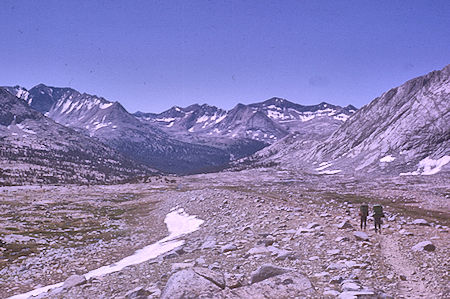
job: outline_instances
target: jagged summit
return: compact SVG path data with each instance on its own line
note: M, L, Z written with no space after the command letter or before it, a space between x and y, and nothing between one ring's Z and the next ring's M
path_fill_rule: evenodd
M295 132L306 131L327 136L344 122L355 111L324 103L317 105L303 106L275 96L263 102L247 105L239 103L232 109L228 111L206 104L195 103L186 107L175 106L159 114L139 112L130 115L119 102L112 102L102 97L79 92L71 88L53 87L40 84L28 90L18 86L6 88L10 93L22 99L32 108L42 113L61 124L103 142L135 160L155 168L172 172L183 173L202 171L225 166L229 161L247 156Z
M229 154L219 149L209 146L202 146L177 140L173 138L156 126L151 124L145 124L138 119L136 115L129 114L119 102L111 102L101 97L79 92L70 88L62 88L40 85L33 88L21 98L27 101L30 107L42 113L61 124L102 142L117 150L129 158L146 165L166 172L187 173L215 170L225 166L229 159ZM10 92L17 96L17 91L10 88Z

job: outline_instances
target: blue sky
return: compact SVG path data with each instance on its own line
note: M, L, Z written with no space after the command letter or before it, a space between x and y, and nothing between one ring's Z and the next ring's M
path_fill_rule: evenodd
M274 96L282 97L301 104L314 104L324 101L341 105L353 104L358 107L368 103L383 92L412 78L443 67L450 63L450 1L300 1L264 1L169 1L13 1L3 0L0 15L0 85L20 85L30 88L39 83L55 86L66 86L121 102L129 111L160 112L174 105L185 106L194 103L207 103L229 109L239 102L250 103L264 100Z

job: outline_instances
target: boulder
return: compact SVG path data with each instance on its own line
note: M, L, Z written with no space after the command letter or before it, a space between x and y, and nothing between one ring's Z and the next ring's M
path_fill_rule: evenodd
M292 269L278 267L270 264L265 264L251 274L251 284L256 283L264 280L268 278L283 274L292 271Z
M276 260L282 261L283 260L290 259L288 260L293 260L297 259L296 253L292 251L286 250L281 250L277 252Z
M223 253L232 251L237 250L237 246L234 244L230 243L230 244L225 245L221 247L221 252Z
M436 248L434 244L433 245L431 241L423 241L413 246L412 249L414 251L424 251L422 250L431 251L435 251Z
M211 249L215 248L216 244L216 241L214 240L209 240L205 241L201 246L202 251L203 250L207 249Z
M308 278L304 274L294 271L274 276L253 284L231 290L226 288L222 293L223 297L218 298L306 298L318 298L313 286Z
M222 290L218 285L211 280L197 273L200 272L204 275L206 274L210 278L212 270L202 268L206 272L202 272L198 269L185 269L175 273L169 279L161 295L161 299L178 299L199 298L210 298ZM216 275L220 278L220 273Z
M412 224L417 225L426 226L430 226L430 224L424 219L417 219L413 221Z
M337 242L339 242L350 241L350 240L349 238L345 236L340 236L342 237L338 237L334 240Z
M329 284L339 284L344 281L344 277L343 277L339 275L340 276L333 276L329 282Z
M338 249L334 249L332 250L328 250L327 253L329 255L336 255L340 254L341 251Z
M193 269L195 273L212 282L218 286L223 289L225 288L225 279L223 274L215 271L213 271L207 268L198 267L194 267Z
M305 233L310 233L314 231L314 229L305 228L303 227L299 227L296 232L295 235L299 235Z
M329 264L326 268L326 270L340 270L344 268L346 268L346 266L344 262L340 261L336 263L333 263Z
M342 291L357 291L361 290L361 286L357 283L352 281L346 281L342 283L341 287Z
M171 265L171 269L173 273L174 272L184 269L188 268L192 268L195 264L195 262L190 262L192 263L175 263Z
M370 240L369 239L369 236L365 233L361 231L357 231L353 233L353 234L357 240L366 241Z
M274 244L275 243L275 239L273 237L271 238L272 237L268 237L264 239L257 242L258 246L260 244L264 244L264 246L270 246Z
M128 299L147 299L148 297L151 293L142 287L138 287L126 293L125 298Z
M307 225L307 229L313 229L320 226L320 224L318 223L313 222L315 223L311 223Z
M362 290L360 291L345 291L341 293L340 294L338 298L341 299L345 299L364 298L380 298L372 291L366 290Z
M324 291L323 294L323 295L328 296L333 296L335 299L340 293L338 291L334 290L326 290L328 291Z
M268 254L272 252L266 247L259 246L261 247L254 247L247 251L246 256L254 255L259 254Z
M62 288L65 289L69 289L76 286L84 284L87 282L85 276L83 275L72 275L64 281Z
M337 225L338 229L352 229L353 227L349 221L347 220L345 220L343 221Z
M226 287L230 289L234 289L240 287L242 287L245 283L245 276L242 274L233 274L225 273L225 281Z

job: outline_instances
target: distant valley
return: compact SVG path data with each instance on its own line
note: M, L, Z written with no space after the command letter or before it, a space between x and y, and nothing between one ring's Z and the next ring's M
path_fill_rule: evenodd
M19 86L0 88L2 109L0 131L2 151L2 169L3 183L24 183L27 177L41 177L35 183L56 182L91 183L124 181L157 173L181 175L219 171L228 168L239 169L274 165L286 169L320 175L407 175L432 174L447 170L450 159L450 65L442 69L411 80L386 92L359 110L351 105L343 107L323 102L316 105L305 106L280 98L271 98L265 101L247 105L239 104L229 111L205 104L196 104L186 107L175 106L159 114L142 112L130 113L119 103L68 88L51 87L41 84L28 90ZM58 163L49 162L55 158Z
M216 171L226 168L230 162L246 157L281 139L290 134L305 134L312 138L326 138L353 114L357 109L352 106L342 107L324 103L311 106L304 106L279 98L272 98L266 101L249 105L239 104L229 111L205 104L195 104L185 108L174 107L160 114L138 112L131 115L119 102L111 102L101 97L82 93L70 88L57 88L40 84L28 90L19 86L3 88L27 105L33 110L43 114L42 119L50 119L83 135L94 142L100 142L112 150L118 152L131 161L163 173L185 174Z

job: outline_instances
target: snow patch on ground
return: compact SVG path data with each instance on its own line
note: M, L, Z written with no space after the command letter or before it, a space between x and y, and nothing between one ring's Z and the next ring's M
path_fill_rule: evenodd
M396 158L391 155L388 155L384 157L379 160L381 162L388 163L393 162Z
M167 214L164 221L169 231L169 236L162 239L137 251L132 255L110 265L101 267L91 271L84 275L88 279L108 274L119 271L128 266L138 264L147 261L176 248L184 244L184 240L176 240L180 237L198 230L204 221L186 213L185 213L183 209L178 209ZM13 296L8 299L23 299L39 295L52 289L62 287L63 282L39 288L26 293Z
M432 175L437 173L441 171L442 167L449 163L450 161L450 156L446 155L441 158L437 160L434 160L428 157L424 159L419 162L418 168L416 171L404 173L400 173L400 176L411 175Z

